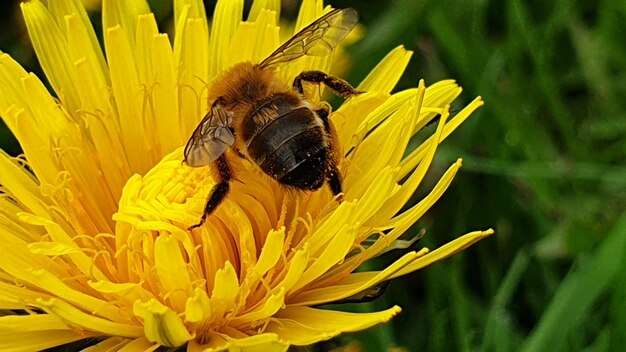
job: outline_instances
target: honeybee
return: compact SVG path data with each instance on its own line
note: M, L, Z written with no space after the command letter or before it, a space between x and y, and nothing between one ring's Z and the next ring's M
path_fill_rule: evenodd
M329 104L315 104L304 95L303 82L326 85L336 94L346 99L361 93L343 80L319 71L305 71L298 75L291 86L279 79L276 69L276 65L288 63L304 56L324 56L330 54L358 22L358 15L354 9L334 9L300 31L258 64L247 62L236 64L218 77L210 90L211 107L192 134L184 150L184 162L191 167L199 167L211 164L215 167L218 181L209 193L204 211L198 224L190 226L190 230L202 225L229 193L232 171L225 153L229 147L237 156L252 161L265 173L287 188L309 191L317 190L326 182L335 196L342 192L342 177L338 168L340 158L336 133L332 123L329 119L330 109Z

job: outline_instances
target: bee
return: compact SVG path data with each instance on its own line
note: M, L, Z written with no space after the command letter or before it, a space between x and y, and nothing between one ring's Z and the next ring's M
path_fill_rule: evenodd
M342 194L342 177L338 168L340 158L336 133L332 123L329 119L330 108L329 104L315 104L304 95L303 83L324 84L336 94L346 99L362 93L343 80L320 71L306 71L299 74L290 85L279 78L276 68L278 64L286 64L304 56L324 56L330 54L359 21L355 10L348 8L332 10L293 36L261 62L257 64L246 62L237 64L218 76L210 90L211 107L192 134L184 150L184 162L191 167L200 167L211 164L216 168L217 182L210 192L200 221L188 229L199 227L227 196L233 176L230 163L225 153L229 147L235 156L250 160L266 174L288 189L312 191L327 183L335 196Z

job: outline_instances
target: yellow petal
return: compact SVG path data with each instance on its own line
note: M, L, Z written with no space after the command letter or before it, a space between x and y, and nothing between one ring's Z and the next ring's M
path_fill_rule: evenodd
M212 30L212 38L210 42L209 53L209 77L212 77L222 70L230 66L233 63L227 62L226 54L230 45L231 40L242 19L243 9L243 0L219 0L217 4L213 15Z
M60 225L44 217L32 216L26 213L22 214L19 214L22 221L32 224L40 225L44 226L49 235L53 241L72 247L78 247L69 234L66 233ZM100 269L94 267L92 258L81 251L73 251L67 254L69 258L73 261L76 266L83 274L93 276L98 279L104 278L104 276Z
M44 290L55 296L65 299L88 311L93 312L108 319L120 321L124 321L123 313L113 306L108 302L98 299L69 286L61 280L62 272L54 262L43 256L37 256L31 253L26 247L15 242L11 243L5 240L0 245L0 249L3 254L0 258L0 268L12 276L33 286Z
M288 64L281 68L281 72L285 71L284 78L291 80L297 75L304 71L314 69L329 73L330 67L328 59L332 57L332 54L325 57L321 57L305 56ZM320 17L321 17L324 11L323 6L323 1L319 0L304 0L301 5L293 32L294 33L288 37L294 35Z
M171 46L168 38L166 34L161 34L154 37L151 54L153 63L154 75L154 81L150 104L158 133L159 142L161 149L161 155L172 152L178 147L186 142L189 136L187 130L179 122L180 120L178 116L179 104L177 75L177 67L175 63Z
M365 272L353 273L343 280L333 285L303 291L289 299L289 306L313 306L338 301L352 296L390 278L396 272L416 259L420 257L423 253L409 252L384 269L378 272Z
M382 122L385 120L404 105L413 99L415 99L417 92L417 88L414 88L399 92L392 95L369 114L362 119L357 126L356 130L353 133L353 140L346 146L349 148L353 147L358 142L364 139L366 135Z
M69 330L51 330L49 331L25 332L14 332L0 331L0 350L8 352L38 351L84 339L98 336L97 334L85 333L81 333Z
M193 296L189 297L186 303L185 312L185 320L189 322L200 322L209 319L212 313L211 305L208 296L205 291L198 288L195 288Z
M5 310L22 309L24 310L29 309L26 305L35 303L38 298L48 299L50 296L28 288L23 286L17 287L11 284L0 282L0 308Z
M310 246L309 250L313 253L317 253L327 247L329 242L333 239L340 228L350 223L355 219L352 215L356 206L356 201L343 201L336 209L320 222L308 237L308 241Z
M276 22L276 12L268 9L262 9L260 12L255 22L257 34L256 35L257 40L254 43L252 54L252 62L260 62L270 55L279 45L279 28Z
M196 340L191 340L187 347L187 352L221 352L225 351L234 352L285 352L289 346L288 341L282 341L276 334L270 333L261 333L250 336L240 336L234 338L222 333L211 332L207 335L207 344L201 344Z
M156 161L143 149L147 146L154 144L145 138L143 133L137 133L137 131L145 131L150 128L144 125L141 110L138 104L143 101L135 64L135 59L125 33L121 26L109 28L105 34L107 39L106 44L113 92L119 114L124 148L131 169L141 174L145 173Z
M127 344L127 345L121 348L118 352L151 352L157 350L160 346L159 344L148 341L145 337L140 337Z
M272 320L268 325L264 332L275 333L282 339L294 345L308 345L317 342L327 340L342 333L363 330L373 326L387 321L400 312L400 308L397 305L387 310L373 313L355 313L341 312L303 307L289 307L279 312L275 316L276 320Z
M384 129L381 125L375 132L365 138L356 148L350 160L350 168L345 177L346 199L353 199L361 197L371 182L384 168L389 166L390 161L396 148L395 143L389 143L390 139L394 141L399 139L402 132L400 125L386 124ZM409 106L395 113L399 116L405 116L408 111Z
M385 249L390 241L394 241L400 237L413 224L430 209L443 194L451 183L461 165L461 160L459 160L447 170L430 193L417 204L390 220L379 224L381 230L388 229L393 229L384 236L381 236L377 241L363 252L358 255L360 262L373 257L378 253Z
M155 81L153 65L157 63L152 60L152 46L154 42L154 37L159 34L157 24L153 14L149 13L138 17L137 21L135 49L135 54L137 65L137 71L139 82L148 87Z
M137 301L134 305L134 314L142 319L143 321L145 335L149 341L155 342L164 346L172 347L176 347L180 346L192 338L180 319L172 310L155 300L152 299L146 302Z
M378 212L381 207L384 203L386 198L393 194L393 190L396 185L394 180L397 170L387 167L379 172L372 181L358 201L357 206L354 213L354 217L360 221L367 223L371 218L375 218L373 221L377 220L379 215ZM347 192L346 197L351 194Z
M283 352L288 350L289 346L288 342L283 341L275 334L264 333L234 340L231 341L231 346L228 347L228 352Z
M37 182L24 168L19 166L16 161L11 159L4 151L0 151L0 182L5 190L9 192L14 198L24 206L24 210L27 210L39 215L45 216L49 216L48 209L49 205L44 202L38 195L39 189Z
M187 292L191 292L191 282L187 268L187 264L184 260L179 246L179 242L171 236L161 235L155 241L155 265L158 277L163 289L163 293L167 294L169 300L176 311L183 311L186 303Z
M348 100L338 109L331 114L330 118L336 130L338 139L343 153L347 153L353 147L354 139L357 128L364 120L368 116L384 102L389 98L389 95L376 92L368 92L352 98Z
M257 63L269 56L278 46L279 42L279 28L276 24L275 13L264 9L260 11L259 16L254 22L242 22L233 35L228 52L227 59L229 62L234 63L245 61L249 61ZM241 43L248 41L254 44L242 46Z
M75 326L79 326L87 330L96 332L104 335L108 335L128 337L140 337L143 333L143 329L139 326L115 322L105 319L96 317L95 315L86 313L60 299L53 299L47 300L39 299L38 302L43 308Z
M256 21L260 14L263 9L268 10L273 12L276 21L278 21L280 18L281 3L280 0L254 0L249 13L247 21Z
M34 254L37 254L49 256L55 256L71 254L82 253L78 247L55 242L35 242L29 244L28 247Z
M104 280L99 281L88 281L89 286L99 292L116 296L129 303L134 303L134 301L139 300L146 301L154 297L151 293L145 290L140 284L127 282L128 283L116 283Z
M62 319L57 316L50 314L34 314L30 315L9 315L0 317L0 331L8 333L9 332L30 332L37 331L56 330L61 331L70 329L70 327L65 324Z
M406 266L392 275L391 278L402 276L427 266L433 263L444 259L467 248L478 241L491 235L495 232L491 229L484 231L477 231L469 233L454 240L434 250L428 254L416 260L412 263Z
M208 85L209 78L208 67L209 37L208 26L205 18L195 18L187 14L194 9L183 11L177 16L176 33L174 44L174 58L178 66L179 102L179 123L185 136L190 136L192 132L202 117L208 110ZM204 7L201 1L192 1L200 6ZM206 16L203 9L201 16ZM175 3L185 2L180 0Z
M0 54L0 102L0 113L3 119L12 132L20 142L26 156L30 160L29 165L34 171L41 183L54 184L59 171L50 143L42 145L41 140L57 141L60 135L68 132L63 127L67 126L67 121L41 83L37 92L28 91L25 86L25 80L38 80L33 76L28 74L9 56L5 54ZM44 112L39 116L32 110L30 106L40 106L50 107L50 103L54 107ZM47 99L43 97L47 94Z
M317 0L304 0L301 5L299 11L296 23L293 32L294 35L314 21L321 16L323 9L323 1Z
M285 237L285 228L283 226L278 230L273 230L269 232L267 238L255 267L254 268L255 273L260 276L265 274L275 265L280 258L281 255Z
M89 71L83 71L76 77L78 72L74 69L73 76L74 80L79 86L85 80L92 81L99 90L103 97L91 97L95 100L84 99L79 88L78 92L82 106L80 107L84 109L86 104L90 105L96 102L103 106L109 107L109 91L107 90L109 83L108 68L104 61L103 54L97 41L93 43L84 26L85 24L76 12L66 16L63 25L67 28L68 54L72 62L75 66L77 62L83 60L87 62L89 67ZM96 47L92 47L94 43Z
M447 110L441 114L436 131L430 144L423 158L420 162L418 166L407 180L402 185L402 190L398 192L387 200L377 215L379 219L389 219L401 209L407 202L421 183L430 167L441 138L449 113ZM423 88L423 81L419 86ZM403 154L404 150L398 154ZM408 135L410 136L410 131Z
M357 87L358 90L370 92L371 91L386 93L390 93L401 77L413 53L412 51L407 51L403 46L399 46L387 54L383 59L368 75Z
M357 231L358 227L354 225L343 225L338 231L331 241L315 259L315 261L307 268L298 281L290 291L296 291L313 281L331 267L341 261L346 255L351 248L355 238L358 233Z
M130 340L124 338L116 337L112 337L104 340L96 344L81 350L81 352L101 352L118 351L122 348L129 344Z
M444 140L464 121L477 109L485 104L480 97L478 97L462 110L458 113L446 124L438 143ZM418 162L423 159L427 149L435 138L435 136L431 136L431 137L408 155L403 160L400 164L401 168L399 175L399 177L403 177L416 167Z
M174 0L174 19L177 21L181 19L181 15L185 7L189 8L188 13L189 19L198 19L203 21L206 27L207 22L206 11L204 6L204 2L200 0ZM179 23L176 23L176 27L178 27Z
M242 324L257 321L261 321L272 316L280 309L284 307L285 302L285 289L283 288L276 293L269 296L258 308L251 311L247 313L241 315L231 320L231 324L236 327Z
M275 286L279 288L284 288L288 292L294 287L300 278L305 269L306 269L309 258L308 244L305 244L301 250L296 251L289 264L284 279Z
M98 69L94 69L93 74L104 74L104 78L108 78L108 68L94 29L90 21L87 13L81 1L77 0L53 0L48 2L48 7L50 12L61 29L67 23L66 33L70 50L70 54L75 61L80 57L76 55L79 51L95 63ZM80 51L74 50L81 47Z
M389 243L395 241L411 227L443 194L452 181L461 164L460 159L446 171L437 184L430 193L417 204L390 220L377 224L379 231L393 229L377 239L375 243L366 248L358 254L346 260L328 272L326 276L331 277L346 272L351 272L363 262L374 257L386 249Z
M135 42L135 33L137 26L137 22L140 15L144 15L150 13L149 6L145 0L128 0L124 1L108 0L102 0L102 19L104 32L111 28L118 26L123 27L129 37L128 38L131 42ZM108 49L106 53L110 55L110 51ZM108 43L104 46L108 47ZM105 36L105 43L107 39Z
M75 86L72 74L73 67L68 52L68 47L67 40L62 34L54 20L44 5L38 0L21 3L22 10L29 34L41 66L54 89L66 107L68 111L72 113L78 110L81 106Z
M233 309L239 290L239 281L236 273L231 263L227 261L223 269L218 270L215 275L214 288L211 297L211 304L214 309L214 316L219 319L229 310Z

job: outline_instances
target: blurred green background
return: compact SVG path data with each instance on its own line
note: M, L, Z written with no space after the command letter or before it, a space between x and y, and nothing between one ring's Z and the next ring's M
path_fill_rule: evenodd
M364 38L350 49L355 64L346 79L356 84L391 49L401 44L416 52L397 90L415 86L421 77L429 83L453 77L465 90L456 105L460 108L480 94L487 103L440 147L429 181L415 196L422 196L456 157L464 158L464 166L443 198L415 228L428 230L421 244L434 248L468 231L494 227L496 234L457 256L392 283L385 295L371 303L342 307L367 312L399 304L404 311L390 323L358 334L348 335L310 349L323 351L343 345L345 350L384 351L393 348L410 351L595 351L621 350L626 344L626 210L626 9L626 2L618 0L594 1L481 0L467 1L399 0L384 3L379 1L333 0L333 7L356 7L365 30ZM17 1L0 3L0 49L16 58L25 68L43 77L24 31ZM170 1L154 1L150 4L163 28L167 28L172 16ZM0 146L15 156L20 150L11 134L0 128ZM284 1L283 16L294 19L300 2ZM373 265L381 266L398 256L390 253ZM215 2L206 2L210 13ZM92 14L98 27L98 12Z

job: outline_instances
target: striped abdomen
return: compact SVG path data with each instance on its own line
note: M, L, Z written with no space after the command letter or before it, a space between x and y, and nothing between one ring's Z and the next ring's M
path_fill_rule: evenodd
M314 190L320 188L324 182L328 155L328 137L325 133L323 125L316 113L292 95L284 94L278 94L259 102L252 110L250 116L242 122L242 137L246 144L248 154L257 165L266 173L282 184L295 187L304 190Z

